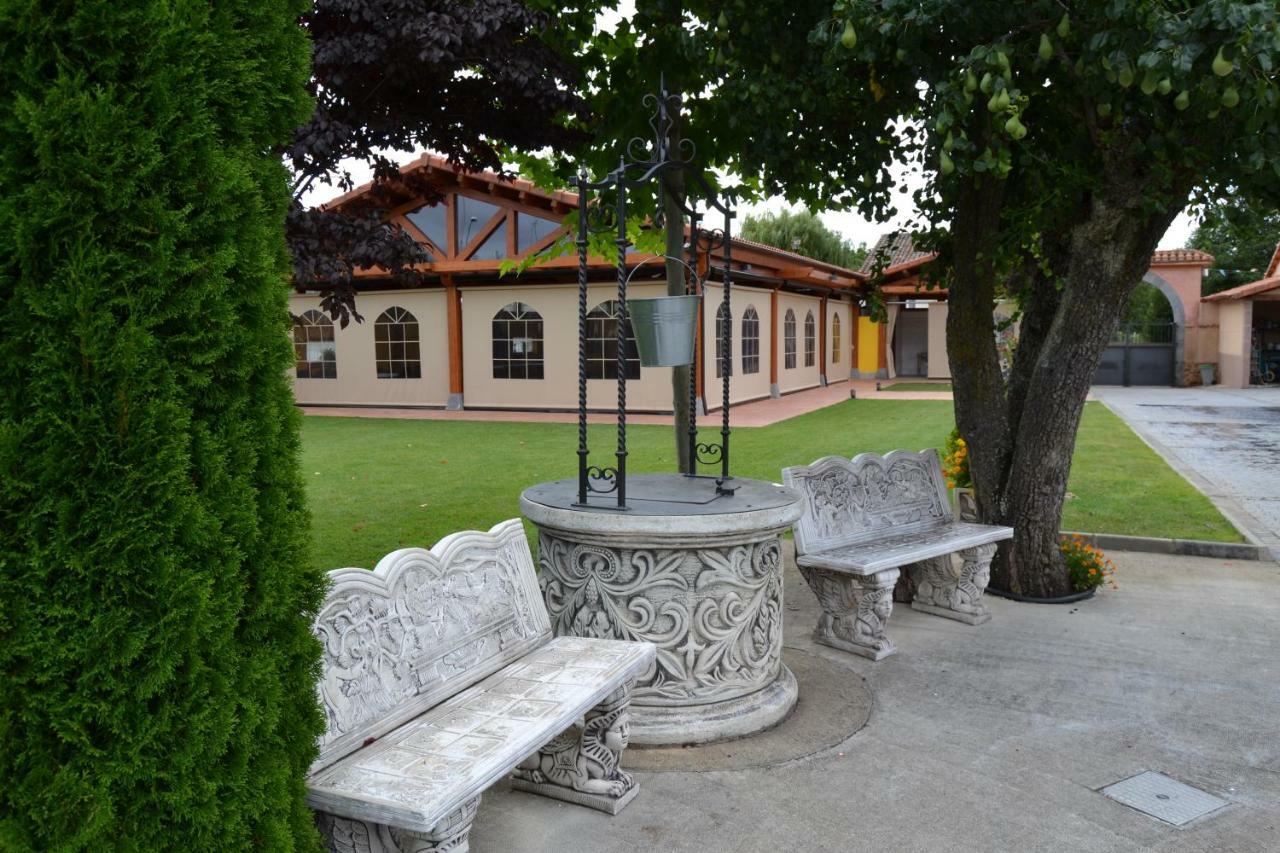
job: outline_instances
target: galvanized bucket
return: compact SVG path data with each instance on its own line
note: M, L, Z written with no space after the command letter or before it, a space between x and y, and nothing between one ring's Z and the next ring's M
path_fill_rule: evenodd
M628 311L641 365L647 367L670 366L689 364L694 360L695 333L700 296L686 295L628 300Z

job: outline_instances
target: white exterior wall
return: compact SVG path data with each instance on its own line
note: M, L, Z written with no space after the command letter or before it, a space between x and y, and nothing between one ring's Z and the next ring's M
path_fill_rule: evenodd
M1218 310L1219 332L1218 338L1219 352L1218 382L1227 387L1245 388L1249 385L1252 324L1252 302L1247 299L1232 301L1220 301Z
M947 350L946 331L946 324L948 313L948 302L932 302L927 307L928 333L928 379L951 379L951 374Z
M578 296L576 284L528 285L513 287L460 287L462 301L464 402L467 408L577 409L578 400ZM521 301L540 314L543 321L544 379L494 379L492 376L492 318L504 305ZM640 379L627 381L628 411L670 411L672 405L671 368L640 367ZM617 380L588 380L588 408L604 410L616 410ZM601 283L588 286L588 309L616 297L616 284ZM665 295L665 284L632 284L628 290L628 298L646 298Z
M358 309L364 318L362 323L351 322L345 329L334 323L337 377L329 379L293 379L295 400L300 404L309 405L445 406L448 398L448 349L445 293L440 290L406 290L386 293L360 293L357 298ZM374 325L378 316L391 306L397 306L411 313L419 323L421 374L420 379L379 379L376 374L374 336ZM318 295L291 293L288 309L297 316L311 309L319 310L320 299Z
M732 337L731 345L732 367L730 386L730 404L768 397L770 392L770 309L771 291L734 284L731 293ZM715 324L722 298L722 286L709 283L705 286L703 321L703 332L705 367L703 388L708 408L714 410L720 408L722 400L721 380L716 376L716 331ZM742 358L742 319L748 307L753 307L759 318L758 358L759 368L755 374L744 374Z
M805 345L804 324L806 313L812 311L815 318L815 339L820 337L820 328L817 324L821 309L821 300L816 297L780 292L778 296L778 318L776 326L778 361L778 383L781 394L818 386L819 382L821 360L816 349L821 343L820 339L815 341L815 357L813 366L806 368L804 359ZM784 320L788 309L794 310L796 321L796 366L792 370L786 367L785 329Z
M826 375L828 383L832 383L847 380L850 376L853 365L851 361L852 343L855 334L854 321L849 302L828 299L827 338L825 346L826 362L827 366ZM838 352L835 347L834 321L838 316L840 325L840 336Z

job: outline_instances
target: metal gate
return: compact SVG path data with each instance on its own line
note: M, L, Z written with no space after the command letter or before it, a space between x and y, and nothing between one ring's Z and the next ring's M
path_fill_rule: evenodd
M1177 325L1173 323L1161 324L1121 324L1113 334L1109 344L1103 353L1093 380L1097 385L1117 385L1170 386L1175 384L1175 348Z

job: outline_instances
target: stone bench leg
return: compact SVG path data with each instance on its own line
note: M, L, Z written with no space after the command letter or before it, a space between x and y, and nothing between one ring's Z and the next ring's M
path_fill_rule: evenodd
M371 822L341 817L321 812L317 813L316 821L325 848L333 853L466 853L469 849L469 835L481 798L478 794L440 820L431 830L426 832L404 829Z
M812 566L799 566L800 571L818 599L823 611L813 636L816 642L878 660L897 651L885 632L885 625L892 611L892 593L900 572L896 567L865 576L853 575Z
M581 729L574 727L553 740L523 761L514 772L511 783L514 789L538 794L585 806L615 815L633 799L639 790L638 782L619 767L621 755L629 741L629 706L633 682L616 690L601 703L588 711Z
M974 625L989 622L990 614L982 598L990 576L990 565L996 551L996 544L986 544L958 551L963 564L957 568L949 555L917 563L913 568L917 573L918 583L912 603L912 609Z

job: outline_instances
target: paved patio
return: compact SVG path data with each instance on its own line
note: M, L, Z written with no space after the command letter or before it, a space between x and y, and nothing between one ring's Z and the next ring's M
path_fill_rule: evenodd
M690 750L669 760L671 772L636 771L643 787L638 798L617 818L507 790L503 782L485 796L472 836L472 853L612 851L930 851L1275 851L1280 848L1280 626L1280 565L1123 553L1115 555L1121 587L1074 606L1046 606L992 600L993 621L975 628L898 607L889 623L900 652L877 664L811 643L817 604L788 560L786 650L801 680L801 707L771 735L774 747L756 748L749 739L713 752ZM1145 770L1159 771L1229 801L1229 806L1179 829L1106 798L1097 789ZM856 732L798 758L771 756L779 741L803 744L824 723L828 732L843 726ZM832 693L832 682L850 692L865 687L869 715ZM641 755L632 766L656 764Z
M791 393L775 399L764 399L733 406L730 412L732 427L762 427L829 406L849 398L852 390L861 399L932 400L952 400L952 393L943 391L903 392L876 391L874 380L847 380L822 387ZM546 412L514 410L468 409L460 411L420 408L302 406L302 410L308 415L377 418L466 421L575 423L577 418L576 412ZM628 424L671 424L671 414L628 414ZM590 423L612 423L615 416L608 413L589 413ZM718 423L720 413L714 409L707 418Z
M1098 387L1093 388L1093 395L1118 414L1171 465L1209 497L1222 513L1254 542L1268 546L1280 560L1280 388L1229 389L1220 387L1164 388Z

